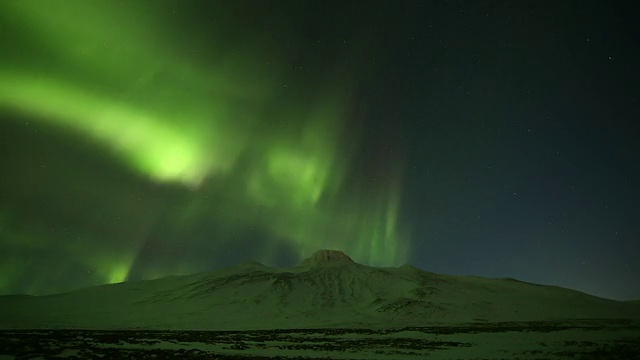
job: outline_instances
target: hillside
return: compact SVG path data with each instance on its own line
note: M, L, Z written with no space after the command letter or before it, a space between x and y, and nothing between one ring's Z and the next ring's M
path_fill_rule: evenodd
M0 328L89 328L106 329L119 328L170 329L254 329L277 328L423 326L443 323L521 321L603 318L640 319L640 305L636 302L621 302L599 298L564 288L531 284L511 279L492 279L434 274L409 266L394 268L376 268L355 263L343 252L322 250L293 268L274 268L253 262L214 272L92 287L57 295L43 296L14 295L0 297Z

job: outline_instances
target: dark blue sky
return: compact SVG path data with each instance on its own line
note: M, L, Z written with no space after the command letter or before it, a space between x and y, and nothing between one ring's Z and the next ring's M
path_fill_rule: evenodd
M381 104L386 96L399 113L408 134L410 161L406 210L416 226L414 262L436 272L518 278L528 281L565 286L604 296L627 299L640 297L640 223L636 218L640 211L640 166L634 157L640 152L638 70L638 29L633 9L597 2L556 2L479 2L410 4L410 20L403 21L405 42L388 63L388 78L378 98Z
M159 125L168 147L175 138L164 130L209 110L209 102L226 109L227 122L189 123L197 129L220 128L220 159L229 156L234 167L224 178L210 172L205 183L195 187L161 181L129 158L147 155L111 133L92 138L97 130L34 91L34 99L21 98L27 91L8 92L7 81L0 80L1 173L0 186L0 293L50 293L101 283L215 269L254 259L281 266L296 264L313 246L342 248L356 260L388 256L389 261L405 258L420 269L442 273L514 278L535 283L559 285L614 299L640 299L640 164L635 158L640 151L639 11L623 2L571 1L446 1L332 2L272 1L194 2L160 1L148 3L77 5L89 19L107 9L98 19L111 27L100 28L76 19L49 34L33 24L66 16L68 11L41 12L40 19L7 4L4 19L10 55L0 62L2 73L37 74L23 79L54 79L67 86L57 90L83 89L69 105L82 114L92 114L81 102L91 99L120 104L132 93L131 108L145 110L149 103L178 117ZM300 211L291 203L299 178L315 180L323 178L323 194ZM309 168L292 160L283 165L271 164L270 152L293 159L308 153ZM123 134L157 130L154 124L142 122L141 128L123 126ZM47 108L64 114L57 123L48 118ZM104 47L132 51L126 56L98 46L105 38Z

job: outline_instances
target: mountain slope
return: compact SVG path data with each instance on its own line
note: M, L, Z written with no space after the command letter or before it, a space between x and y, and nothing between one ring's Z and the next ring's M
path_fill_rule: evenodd
M558 287L530 284L511 279L492 279L442 275L426 272L411 266L395 268L376 268L355 263L343 252L322 250L293 268L279 269L256 263L248 263L216 272L99 286L51 296L0 296L0 328L102 328L231 329L334 327L382 327L477 321L524 321L593 318L640 318L640 306L636 303L613 301Z

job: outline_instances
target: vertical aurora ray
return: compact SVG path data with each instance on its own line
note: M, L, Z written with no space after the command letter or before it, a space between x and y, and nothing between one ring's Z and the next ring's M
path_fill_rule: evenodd
M0 59L0 112L21 114L32 122L54 127L68 135L65 141L78 137L100 149L132 177L144 177L149 189L120 189L120 195L98 193L79 202L87 208L109 206L108 220L115 222L135 204L125 226L114 224L106 225L126 229L99 236L105 230L86 227L62 235L30 234L26 225L7 224L2 230L3 238L17 233L40 238L40 249L56 249L62 262L58 271L65 274L82 269L91 275L93 283L125 281L135 268L139 277L156 277L173 273L204 270L195 259L205 253L218 253L232 242L231 235L242 229L261 229L272 244L287 243L303 258L319 248L341 248L359 262L377 265L396 265L408 260L408 238L399 216L401 185L398 171L392 169L381 186L372 191L354 191L346 185L357 177L349 171L359 137L347 132L353 86L348 80L332 81L331 75L315 81L315 90L304 94L283 92L283 84L296 82L294 77L271 59L287 59L285 50L264 47L248 39L240 44L226 39L224 33L213 33L208 40L191 40L190 27L173 18L171 2L49 1L25 0L0 3L0 20L7 20L9 56ZM73 178L74 173L59 174L61 186L74 195L77 187L90 189L92 182L100 183L99 175L85 179ZM26 253L34 249L25 241L2 241L0 251ZM28 272L35 264L16 267L1 259L14 278ZM64 196L51 195L49 208L62 209ZM69 223L87 221L89 215L75 209ZM6 275L0 281L6 291L19 290ZM52 290L40 285L27 289L37 293ZM261 260L270 263L274 256L267 250ZM206 52L184 51L187 46ZM169 255L174 262L166 266ZM1 121L12 121L9 115Z

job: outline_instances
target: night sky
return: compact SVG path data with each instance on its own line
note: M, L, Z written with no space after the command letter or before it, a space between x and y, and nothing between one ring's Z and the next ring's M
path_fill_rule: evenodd
M322 248L342 250L358 262L378 266L397 266L408 263L430 272L512 278L530 282L563 286L614 299L640 299L640 88L640 13L613 2L571 1L187 1L11 0L0 3L0 293L48 294L86 286L212 270L254 260L273 266L290 266Z

